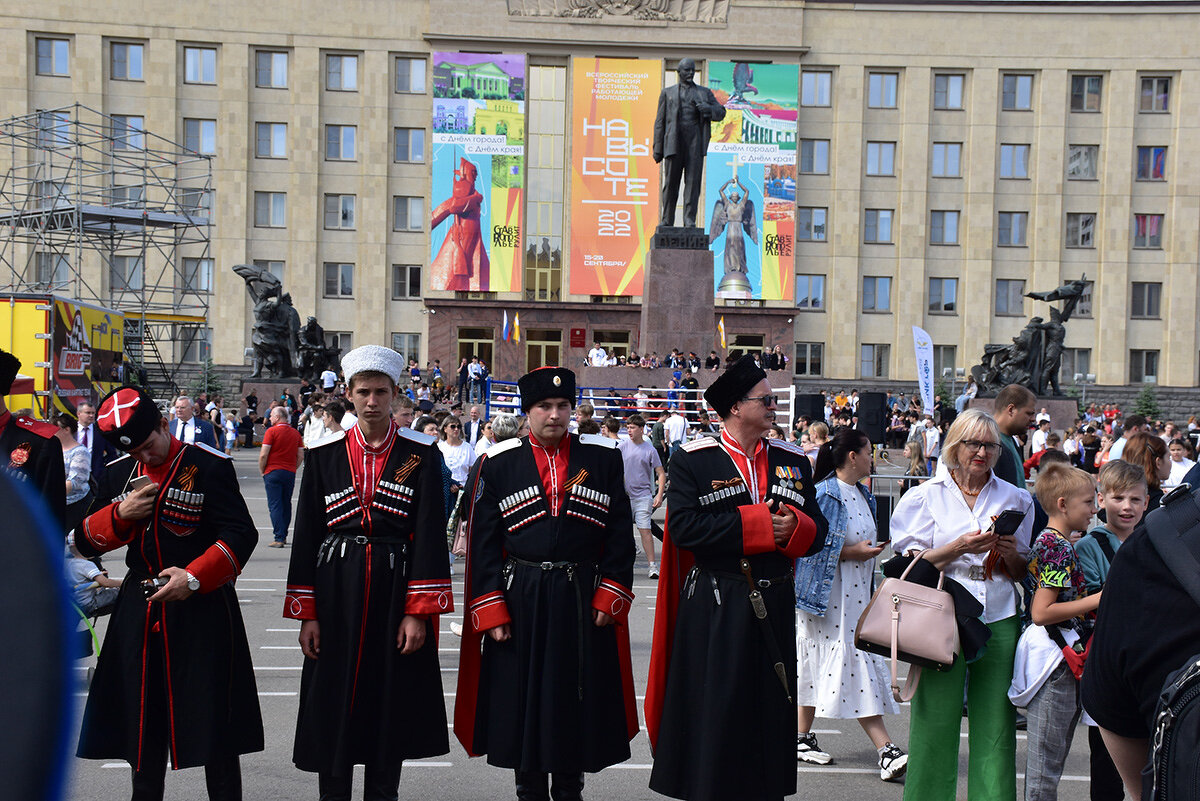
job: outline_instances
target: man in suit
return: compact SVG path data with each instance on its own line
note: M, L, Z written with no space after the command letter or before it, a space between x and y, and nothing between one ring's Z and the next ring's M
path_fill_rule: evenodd
M479 406L475 405L470 408L468 420L464 424L463 439L474 447L482 435L484 425L486 421L482 419Z
M121 453L102 436L101 437L95 423L96 415L95 405L90 401L80 401L76 406L76 414L78 422L78 431L76 439L88 448L90 453L91 473L92 478L98 482L103 474L109 462L119 457Z
M193 402L188 396L180 396L174 403L175 417L171 424L171 434L179 440L188 444L205 444L216 450L217 444L215 433L211 424L196 417Z
M718 102L710 89L694 84L695 63L690 57L678 62L678 84L664 89L660 94L655 124L653 157L656 163L665 162L662 191L660 225L673 226L680 180L684 179L684 227L695 227L697 214L703 164L710 137L710 122L725 118L725 108Z

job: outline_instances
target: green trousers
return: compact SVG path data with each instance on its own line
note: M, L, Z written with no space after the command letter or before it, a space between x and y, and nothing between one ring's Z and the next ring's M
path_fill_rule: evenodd
M1016 763L1015 711L1006 694L1012 681L1014 658L1019 632L1019 619L1014 616L989 624L992 633L984 657L968 665L960 658L951 670L943 673L927 669L923 671L918 689L911 703L909 758L904 790L904 801L955 801L957 792L958 764L964 682L968 675L967 690L969 764L967 797L972 801L1016 801Z

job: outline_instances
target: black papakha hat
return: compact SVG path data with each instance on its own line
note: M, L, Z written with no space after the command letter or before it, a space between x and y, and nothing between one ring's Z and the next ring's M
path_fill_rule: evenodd
M704 393L705 400L714 408L720 417L724 419L728 416L733 405L744 398L751 389L761 381L767 378L766 372L754 362L753 357L748 354L743 356L716 379Z
M152 398L142 390L134 387L121 387L109 393L101 402L97 412L97 425L105 439L120 450L129 451L140 446L159 427L162 415Z
M20 360L12 354L4 350L0 350L0 396L7 396L10 392L21 365Z
M550 398L562 398L568 400L574 408L576 400L576 376L571 370L561 367L543 367L528 372L518 380L522 411L527 413L532 406L543 400Z

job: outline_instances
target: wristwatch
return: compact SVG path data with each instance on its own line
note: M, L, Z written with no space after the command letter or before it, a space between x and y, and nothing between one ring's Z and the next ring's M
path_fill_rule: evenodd
M187 586L190 591L195 592L199 591L200 587L200 583L199 579L189 572L186 573L187 579Z

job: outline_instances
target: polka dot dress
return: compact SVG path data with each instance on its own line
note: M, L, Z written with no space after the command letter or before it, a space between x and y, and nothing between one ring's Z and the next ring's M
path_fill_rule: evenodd
M856 719L876 715L899 713L899 708L889 692L890 675L885 659L859 650L853 644L855 627L871 596L873 561L838 561L833 578L828 606L824 618L797 611L798 703L803 706L814 706L818 717L838 719ZM876 526L867 501L856 487L837 480L837 486L848 512L846 544L875 540Z

